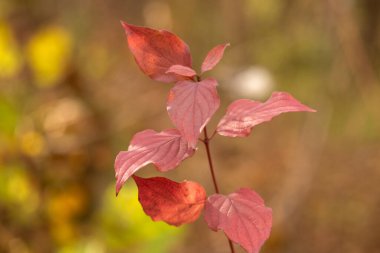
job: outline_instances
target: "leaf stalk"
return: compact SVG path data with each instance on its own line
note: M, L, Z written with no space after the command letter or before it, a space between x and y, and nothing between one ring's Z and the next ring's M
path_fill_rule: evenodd
M211 174L214 187L216 193L219 194L219 189L215 174L210 149L210 142L212 137L214 137L215 133L215 131L210 138L208 136L207 129L205 126L204 131L204 138L203 142L205 145L208 161ZM235 253L234 248L234 246L232 242L228 237L229 247L230 247L231 253Z

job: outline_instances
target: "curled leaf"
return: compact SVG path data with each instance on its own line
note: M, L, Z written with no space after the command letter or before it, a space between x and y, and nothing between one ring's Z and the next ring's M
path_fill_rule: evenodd
M131 25L124 22L121 23L125 30L129 47L137 63L143 72L151 78L158 81L169 83L184 79L183 77L172 73L167 73L169 68L174 65L182 65L191 68L191 57L189 47L177 36L165 30L156 30L149 28Z
M272 225L272 210L264 205L263 199L255 192L247 188L243 188L227 196L219 194L214 194L210 196L206 202L204 216L207 223L210 228L215 231L219 230L223 230L227 237L234 242L242 246L248 253L257 253L265 241L269 236Z
M175 168L180 162L193 154L194 150L188 147L186 140L181 135L177 129L169 129L158 133L152 130L145 130L136 134L132 139L131 143L127 151L121 151L117 156L115 161L116 189L117 195L122 186L129 177L141 168L151 163L153 163L159 171L167 171Z
M189 181L185 181L178 183L163 177L144 178L133 176L139 190L138 198L143 208L145 213L155 221L159 221L161 220L171 225L179 226L180 225L193 222L198 218L204 207L206 197L206 193L203 187L198 183Z
M170 91L167 102L167 109L170 118L179 131L189 144L190 147L195 148L200 134L204 127L218 108L220 104L220 100L216 89L217 83L215 79L209 78L199 82L187 81L183 81L177 82L175 86Z
M217 65L222 58L225 50L225 49L231 44L228 43L224 44L218 45L209 51L202 64L201 69L201 73L203 73L212 69Z
M218 134L231 137L244 137L249 135L253 127L259 124L270 120L274 117L286 112L295 112L300 111L315 112L315 110L307 106L302 104L286 92L274 92L270 98L264 103L246 99L240 99L233 102L228 108L226 113L217 126L217 130Z
M192 77L196 75L196 72L191 68L185 66L179 65L174 65L170 67L166 73L173 73L181 76L188 77Z

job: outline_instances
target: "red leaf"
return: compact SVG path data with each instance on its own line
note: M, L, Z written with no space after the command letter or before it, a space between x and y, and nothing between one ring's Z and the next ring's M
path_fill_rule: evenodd
M127 151L121 151L117 156L115 162L115 172L117 180L116 185L116 193L118 194L122 186L129 177L141 168L152 162L156 166L157 170L164 172L175 168L180 162L193 154L194 150L188 147L187 142L183 139L178 130L174 129L170 129L158 133L152 130L146 130L135 134Z
M172 73L186 77L192 77L196 75L196 72L191 68L185 66L179 65L174 65L170 67L168 71L165 72L168 73Z
M210 50L203 62L201 68L201 73L203 73L212 69L217 65L222 58L225 50L230 44L228 43L224 44L222 44L217 46Z
M255 192L247 188L243 188L227 196L219 194L211 195L206 202L205 209L205 219L209 227L214 231L223 230L227 237L234 242L242 246L248 253L258 253L264 242L269 236L272 225L272 212L271 208L265 207L263 199Z
M158 81L169 83L184 79L183 77L166 73L169 68L173 65L182 65L187 67L191 67L191 57L189 47L177 36L165 30L156 30L144 27L135 26L122 22L122 24L125 30L129 47L133 54L137 63L143 72L151 78Z
M136 176L133 176L139 190L139 200L143 208L145 213L155 221L159 221L161 220L171 225L179 226L180 225L193 222L198 218L204 207L204 203L206 198L206 193L203 187L199 184L195 182L187 181L180 183L175 182L163 177L157 177L144 179Z
M284 92L274 92L270 98L266 102L262 103L246 99L242 99L235 101L229 106L225 115L220 121L217 127L217 132L221 135L232 137L241 137L248 136L250 133L252 128L257 125L264 122L269 121L274 117L286 112L293 112L302 111L315 112L315 110L303 105L289 94Z
M170 91L167 102L167 108L169 116L174 124L188 142L190 147L195 148L200 134L204 127L218 108L220 104L220 100L216 89L217 83L215 79L208 78L199 82L187 81L179 81Z

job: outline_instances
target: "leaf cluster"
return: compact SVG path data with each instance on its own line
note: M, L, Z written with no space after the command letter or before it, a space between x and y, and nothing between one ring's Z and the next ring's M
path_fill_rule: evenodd
M139 200L146 214L150 216L154 221L163 221L169 224L177 226L195 221L204 210L204 217L210 229L215 230L223 230L227 237L234 242L240 244L248 253L257 253L269 235L272 224L272 210L265 206L263 199L254 191L247 188L242 188L226 196L218 193L213 194L207 197L205 190L199 183L188 181L179 183L163 177L143 178L133 175L140 169L150 163L154 164L158 171L164 172L176 168L183 160L192 156L196 150L202 132L211 118L220 106L220 100L217 90L217 81L213 78L201 79L202 74L213 69L222 58L229 43L218 45L209 51L201 66L200 76L192 67L192 59L188 45L177 36L167 31L136 26L122 22L127 36L128 45L140 69L148 76L154 80L166 83L176 83L169 92L167 99L167 112L175 128L165 130L158 132L151 130L144 130L134 135L127 150L119 152L115 161L116 187L116 194L118 194L124 183L132 176L139 189ZM206 136L203 142L209 142L215 134L230 137L244 137L249 135L253 127L283 113L288 112L304 111L313 112L314 110L302 104L289 94L285 92L274 92L266 102L261 102L245 99L236 100L230 105L210 138Z

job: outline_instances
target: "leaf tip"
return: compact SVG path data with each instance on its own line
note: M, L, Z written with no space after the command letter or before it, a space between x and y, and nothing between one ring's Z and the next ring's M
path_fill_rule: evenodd
M131 33L132 31L131 26L129 24L122 20L120 20L120 22L122 26L127 34L127 35Z
M303 110L301 111L308 112L316 112L318 111L306 105L301 105L303 106Z
M121 189L123 185L123 183L118 177L116 184L116 198L118 196Z
M128 25L125 21L121 20L120 21L120 22L123 28L126 28L124 29L128 28Z

